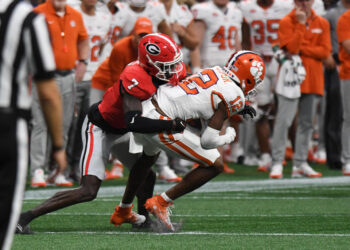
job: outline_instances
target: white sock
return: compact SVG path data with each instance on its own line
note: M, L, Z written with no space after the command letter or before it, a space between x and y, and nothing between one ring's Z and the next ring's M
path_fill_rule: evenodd
M165 201L170 203L170 202L174 201L168 197L164 191L161 195L161 196Z
M125 203L120 202L120 207L125 208L130 208L132 205L132 203L128 204L123 204Z

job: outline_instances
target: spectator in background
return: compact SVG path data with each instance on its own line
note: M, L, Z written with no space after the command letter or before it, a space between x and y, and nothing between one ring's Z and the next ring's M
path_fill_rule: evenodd
M49 0L34 9L36 12L44 14L49 27L50 36L57 68L55 75L55 79L60 91L63 107L63 121L64 147L66 147L69 129L72 122L74 106L74 102L75 82L81 82L85 73L89 50L89 44L88 35L83 22L81 14L76 10L67 5L65 0ZM33 126L30 145L30 161L32 178L31 185L34 187L42 187L46 186L46 181L44 177L44 169L48 165L47 161L51 146L47 146L48 143L47 130L39 103L37 91L34 84L32 93L33 97L33 105L32 109L33 117ZM63 174L59 174L53 181L57 186L70 186L73 184L67 180Z
M108 40L110 29L111 16L96 6L98 0L84 0L79 1L79 5L74 7L77 10L82 14L83 20L89 36L89 46L90 48L87 63L86 71L81 82L76 82L76 92L74 116L69 135L69 139L67 149L68 161L71 168L70 177L78 183L80 179L80 172L79 163L82 146L80 129L82 125L85 116L90 105L89 101L92 75L95 73L100 63L100 55L104 45Z
M320 177L323 175L315 171L307 163L308 148L313 129L313 120L319 98L324 92L324 84L322 60L326 59L330 55L331 49L329 23L323 18L317 15L311 7L315 0L294 0L296 8L281 20L278 33L279 37L280 47L292 55L300 55L301 59L306 71L306 78L301 84L301 97L298 99L293 99L292 103L287 102L279 103L281 109L283 105L293 105L293 108L289 109L290 114L284 114L289 117L294 117L298 105L298 124L295 145L295 151L293 161L292 177ZM271 169L270 176L275 175L277 179L282 177L282 161Z
M326 158L329 168L334 169L342 169L341 156L341 137L342 115L342 107L339 74L337 68L339 61L338 55L339 51L338 38L337 40L336 27L339 18L346 10L341 0L337 3L334 0L327 3L334 2L333 6L329 9L327 11L324 17L328 20L330 27L332 47L332 53L324 62L325 69L324 73L325 81L325 105L324 130Z
M347 10L339 19L337 25L337 31L339 46L339 58L341 63L340 68L339 76L341 81L341 88L343 108L343 116L342 139L342 151L343 173L345 175L350 175L350 97L349 99L350 93L350 0L342 0L343 5Z

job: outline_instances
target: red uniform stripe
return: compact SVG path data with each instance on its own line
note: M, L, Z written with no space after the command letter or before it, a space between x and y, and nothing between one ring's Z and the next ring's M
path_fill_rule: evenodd
M88 173L89 166L91 158L93 151L94 140L93 131L92 133L93 127L95 125L91 124L90 127L89 131L90 135L90 143L88 156L85 167L85 175L89 174Z

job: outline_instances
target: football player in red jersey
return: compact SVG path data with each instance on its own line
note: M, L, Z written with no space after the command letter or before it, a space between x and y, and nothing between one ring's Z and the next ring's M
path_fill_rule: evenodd
M156 91L159 85L167 83L175 84L187 75L182 59L182 53L171 38L162 34L155 33L144 36L140 41L138 49L138 60L126 66L121 75L120 80L107 90L102 101L91 106L82 127L83 149L80 162L82 173L81 186L76 189L59 192L32 210L22 213L16 231L18 233L25 233L30 231L28 224L34 219L40 216L77 203L94 200L104 178L105 168L112 144L115 150L114 155L127 167L131 170L131 174L136 170L130 168L136 164L135 168L147 168L144 182L136 195L138 199L138 214L132 213L131 223L138 225L144 223L148 214L144 206L146 199L152 196L156 176L150 167L158 156L147 156L143 154L136 155L129 153L129 131L143 133L167 131L174 133L184 131L185 123L179 119L165 121L146 118L141 116L142 110L141 101L150 98ZM130 206L124 210L132 210Z

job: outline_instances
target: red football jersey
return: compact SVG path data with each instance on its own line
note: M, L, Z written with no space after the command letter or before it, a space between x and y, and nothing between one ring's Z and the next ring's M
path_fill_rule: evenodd
M117 129L126 128L124 120L123 102L121 93L120 92L120 82L121 80L124 89L131 95L137 98L141 101L145 100L151 97L156 92L157 88L152 81L152 77L139 65L138 60L126 66L122 73L120 77L120 81L116 83L106 91L101 102L98 107L101 114L104 120L112 127ZM184 70L181 74L181 80L186 76L186 71L184 66Z

